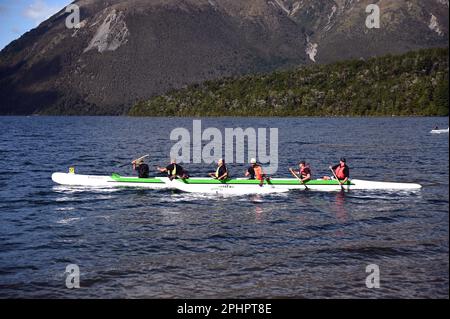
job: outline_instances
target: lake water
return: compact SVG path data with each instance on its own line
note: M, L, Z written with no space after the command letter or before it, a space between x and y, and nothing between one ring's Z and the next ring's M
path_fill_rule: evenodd
M328 173L327 167L341 156L346 156L354 178L420 183L425 187L419 192L405 193L351 191L347 193L295 192L279 195L231 197L198 196L176 192L132 189L94 190L53 185L51 174L56 171L66 172L69 166L75 166L77 173L106 175L115 172L125 175L132 174L130 167L117 167L137 156L149 153L151 166L166 164L172 142L168 136L175 127L192 128L192 119L105 117L0 117L0 298L246 298L332 298L449 298L449 249L448 134L433 135L428 133L433 126L448 127L448 118L220 118L203 119L203 128L268 127L279 128L279 169L276 176L289 176L288 168L303 158L311 163L315 177ZM68 264L77 264L81 270L80 289L66 289L65 270ZM380 289L366 288L366 266L376 263L380 270ZM214 169L212 165L185 164L192 175L203 176ZM229 166L237 177L244 169L244 164Z

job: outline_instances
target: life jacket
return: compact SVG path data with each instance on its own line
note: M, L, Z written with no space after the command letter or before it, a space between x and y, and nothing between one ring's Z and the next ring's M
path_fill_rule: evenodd
M167 171L167 172L169 176L173 176L173 177L177 176L177 169L178 165L177 164L173 164L173 169L171 171Z
M255 175L255 178L258 180L263 180L263 174L264 174L261 166L258 165L253 167Z
M253 166L249 167L247 171L249 176L250 176L250 179L255 179L255 172L253 167L251 167Z
M216 170L215 177L218 178L220 177L227 172L227 169L225 165L221 165L223 166L219 166Z
M138 170L139 178L148 178L149 176L149 166L146 164L140 164Z
M309 174L311 174L311 170L309 166L310 165L305 165L305 168L304 166L301 170L300 168L299 174L300 173L299 175L302 177L306 177Z
M345 168L345 164L344 166L338 166L335 171L336 177L341 180L345 179L346 177L344 173Z

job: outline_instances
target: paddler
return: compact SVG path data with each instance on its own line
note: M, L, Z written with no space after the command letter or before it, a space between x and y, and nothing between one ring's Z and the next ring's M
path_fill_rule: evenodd
M311 180L311 175L312 175L310 166L306 164L306 162L305 161L301 161L299 164L299 169L298 171L294 171L300 178L303 184L304 183L308 181Z
M254 168L254 167L258 165L256 160L255 158L251 158L250 163L250 168L249 166L246 172L245 171L245 175L247 178L248 176L250 180L254 180L256 175Z
M265 178L266 178L266 175L263 170L260 164L258 164L255 158L251 158L250 163L251 165L247 170L245 174L246 177L249 177L249 179L255 179L261 181L260 185L261 187L263 183Z
M138 173L139 178L148 178L149 176L149 167L144 161L144 159L137 159L132 162L133 170L137 171Z
M346 163L346 159L345 158L341 158L339 164L338 164L334 166L329 166L330 169L334 171L334 175L338 178L341 184L345 184L348 180L350 176L350 170ZM336 178L334 177L324 176L323 179L327 180L334 179Z
M185 179L189 178L188 173L181 165L177 164L175 159L172 159L170 163L167 167L163 168L157 166L157 170L162 173L167 173L168 176L170 180L172 180L178 178Z
M209 176L215 179L220 180L224 180L228 179L229 174L224 159L219 159L218 162L218 166L215 173L209 173Z

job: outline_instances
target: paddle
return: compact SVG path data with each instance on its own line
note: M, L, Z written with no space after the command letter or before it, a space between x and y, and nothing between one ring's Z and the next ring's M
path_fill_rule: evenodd
M330 169L332 172L337 181L341 187L342 190L345 190L342 184L336 175L333 169L330 167Z
M150 156L151 155L147 154L139 158L132 161L133 162L131 163L136 162L140 160L142 160Z
M143 156L132 161L131 164L134 162L136 162L145 158L149 157L151 155L147 154ZM124 167L130 165L130 163L125 163L127 164L120 165L119 168Z
M263 178L265 177L262 177L259 184L260 187L263 187L265 179Z
M289 169L292 174L293 175L299 180L302 185L304 185L306 190L310 190L309 189L307 186L302 180L295 172L292 168L289 168Z

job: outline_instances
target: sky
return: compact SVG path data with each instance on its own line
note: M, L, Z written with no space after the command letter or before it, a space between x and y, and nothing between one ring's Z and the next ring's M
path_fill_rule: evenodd
M72 2L72 0L0 0L0 50L2 49L12 41L18 38L26 32L38 26L42 22Z

